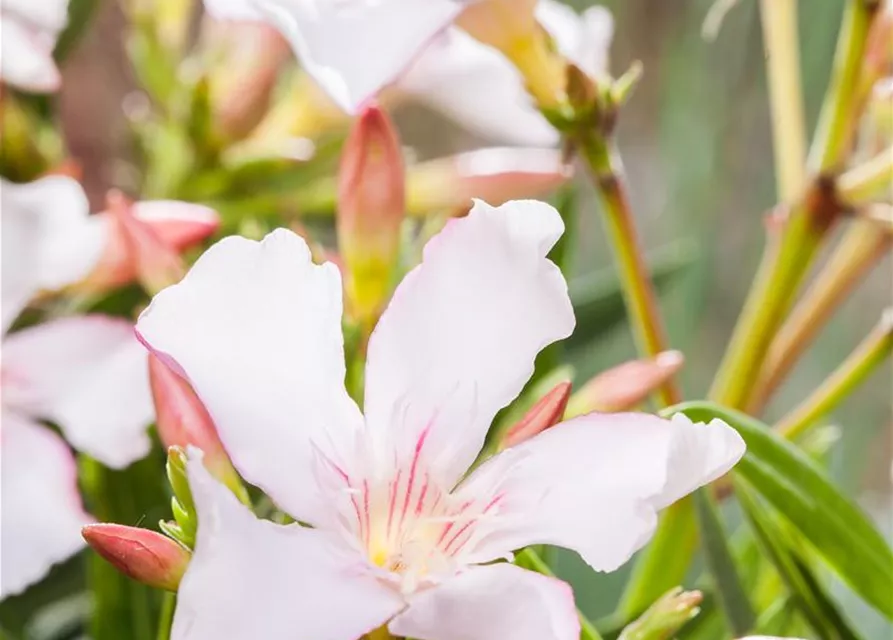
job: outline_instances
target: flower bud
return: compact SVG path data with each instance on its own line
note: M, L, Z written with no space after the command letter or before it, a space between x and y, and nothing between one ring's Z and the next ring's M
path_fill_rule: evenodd
M86 526L82 530L83 538L97 553L125 575L148 586L176 592L191 557L190 552L174 540L151 530L115 524L95 524Z
M496 206L509 200L535 197L548 193L565 183L572 175L571 167L563 162L560 151L553 149L537 149L492 148L472 151L411 166L407 171L407 212L422 216L433 211L464 211L470 208L472 198L478 198Z
M567 412L568 418L594 412L615 412L633 409L680 370L684 362L683 353L676 351L666 351L653 358L629 361L608 370L594 377L581 388L569 401Z
M243 501L247 500L245 489L220 440L211 417L187 381L164 364L160 358L153 354L149 358L150 385L157 417L156 422L159 437L165 447L178 447L184 449L192 444L204 453L203 462L211 474L228 487Z
M389 296L399 252L400 229L405 213L404 165L398 138L393 126L386 114L376 107L370 107L360 115L345 144L339 171L338 184L337 228L339 249L346 268L346 289L348 301L354 316L367 326L371 327Z
M458 19L457 24L477 40L498 50L510 60L523 77L528 91L541 109L554 110L561 107L565 99L565 71L566 63L562 56L555 51L545 30L540 27L535 16L536 0L482 0L468 4Z
M201 241L217 230L219 222L216 212L204 206L174 201L151 201L131 203L121 194L114 192L108 196L108 209L95 216L96 221L107 228L107 238L102 257L93 272L74 288L78 290L91 293L103 292L137 280L151 293L179 281L184 269L178 254L184 249Z
M702 594L698 591L684 592L680 587L676 587L662 596L637 620L625 628L621 633L618 640L665 640L675 637L676 632L685 624L696 616L700 612L699 605L702 600Z
M514 446L531 438L560 422L563 418L569 399L572 386L570 382L562 382L557 385L537 402L519 421L508 430L501 445L502 449Z
M270 104L270 97L284 63L291 58L291 50L287 42L276 29L263 23L220 21L207 19L203 42L210 70L209 77L215 130L219 136L228 141L238 140L250 133L266 114Z

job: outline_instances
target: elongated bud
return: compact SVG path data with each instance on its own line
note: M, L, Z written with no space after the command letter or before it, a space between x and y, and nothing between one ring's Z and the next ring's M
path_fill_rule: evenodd
M702 594L698 591L684 591L678 586L662 596L637 620L624 629L618 640L666 640L674 637L677 631L685 624L696 616L700 611L699 606L702 600Z
M463 211L470 208L472 198L482 199L495 206L510 200L530 198L546 194L565 183L572 175L572 168L563 162L560 151L553 149L490 148L482 149L430 161L409 167L407 171L407 212L417 215L424 215L434 211Z
M562 56L554 50L548 35L538 24L535 15L536 0L483 0L467 4L456 23L477 40L502 52L514 65L524 79L528 91L542 110L551 111L560 109L566 100L565 89L565 72L566 62Z
M405 213L404 167L398 138L394 127L385 113L376 107L370 107L360 115L345 144L339 172L337 223L339 250L346 268L346 288L349 303L354 316L367 326L373 324L389 295L399 252L400 229Z
M508 430L500 448L507 448L516 445L533 437L558 423L563 419L570 395L572 386L570 382L562 382L557 385L537 402L519 421Z
M96 552L121 572L134 580L152 587L176 592L192 554L180 544L165 536L150 530L115 524L96 524L85 526L82 530L82 536Z
M269 110L271 94L283 65L292 56L290 46L275 28L262 23L222 21L215 21L208 18L204 25L203 42L204 54L208 61L211 96L215 132L226 141L239 140L251 132Z
M567 411L568 418L593 412L617 412L634 408L642 402L656 389L660 387L680 370L684 362L684 356L679 351L666 351L653 358L629 361L597 375L584 385L570 400Z
M156 411L157 430L163 445L167 447L179 447L183 449L191 445L204 451L204 464L210 473L229 488L244 502L248 499L246 491L217 433L213 420L187 381L169 368L156 355L150 355L149 362L150 384Z

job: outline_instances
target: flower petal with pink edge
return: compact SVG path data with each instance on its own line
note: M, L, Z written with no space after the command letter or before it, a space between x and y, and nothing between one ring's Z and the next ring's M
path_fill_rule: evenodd
M134 335L132 322L100 315L92 315L59 319L16 332L6 337L3 346L4 404L32 416L44 418L57 423L67 440L75 447L113 468L122 468L147 454L151 445L146 429L154 417L148 378L148 359L145 350Z
M132 206L133 212L137 219L148 224L161 240L167 245L181 251L200 242L216 232L220 224L219 216L215 210L199 204L169 200L136 201Z
M136 325L144 342L167 364L183 374L209 411L232 461L246 480L261 487L288 513L301 521L319 524L330 514L318 489L316 457L321 450L338 465L345 463L340 454L353 445L353 438L363 422L358 410L344 388L345 367L341 329L342 295L340 274L334 264L314 265L305 241L288 230L277 230L260 242L234 237L223 239L206 252L181 282L159 293Z
M225 488L212 479L202 464L197 450L191 448L188 472L198 516L198 533L193 558L180 584L171 640L214 640L221 638L236 640L291 640L297 637L319 640L352 640L380 626L405 606L402 598L371 575L362 557L319 530L305 528L296 524L284 526L258 519Z
M505 450L480 467L457 491L476 496L491 495L499 499L489 533L483 535L469 554L472 562L483 562L505 556L506 552L533 544L547 543L575 550L596 570L610 571L619 567L650 539L657 521L657 511L727 472L743 455L746 445L736 431L717 419L707 425L693 423L681 413L669 421L648 414L591 414L562 423L515 447Z
M592 78L597 79L608 74L608 56L614 29L613 16L607 8L600 6L592 6L579 15L573 8L555 0L539 0L536 9L536 16L541 25L554 39L560 52L571 62Z
M491 640L497 638L510 638L514 640L577 640L581 632L571 587L560 580L531 572L510 564L501 563L488 566L474 567L440 585L420 592L410 598L409 608L391 621L389 628L394 635L430 640Z
M491 422L497 411L514 399L532 373L534 358L543 347L570 334L575 323L565 281L557 267L545 257L563 231L562 219L552 206L536 201L516 201L494 208L478 200L467 217L450 221L442 232L425 246L423 262L403 279L370 339L366 375L365 406L367 422L374 435L396 446L399 452L410 453L425 432L430 465L445 487L451 485L464 473L480 449Z
M100 259L107 232L88 222L89 206L85 193L75 180L62 176L51 176L26 184L15 184L0 180L0 208L2 215L2 331L6 330L28 301L41 290L60 288L85 277Z
M3 410L0 437L0 488L3 526L0 530L0 599L19 593L45 576L53 564L63 561L85 546L79 530L92 520L83 510L77 487L77 472L74 458L65 443L52 431L11 411Z
M527 146L550 146L558 143L557 132L534 107L524 87L523 79L509 61L497 51L478 42L459 29L449 29L433 41L398 82L398 90L450 118L473 133L506 143Z
M328 0L311 0L299 2L284 0L257 0L254 5L289 41L302 65L339 106L350 113L355 113L361 105L405 70L424 47L460 13L463 3L458 0L360 0L352 2L332 2Z

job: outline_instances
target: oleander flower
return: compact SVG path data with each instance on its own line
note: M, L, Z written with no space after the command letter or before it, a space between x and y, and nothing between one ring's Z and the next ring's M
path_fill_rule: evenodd
M654 532L658 510L726 472L744 452L743 440L725 423L694 424L681 415L669 421L645 414L588 415L557 425L471 469L494 415L521 391L541 348L572 333L574 320L565 280L546 255L564 229L558 212L544 203L516 200L496 209L478 201L467 217L453 220L425 248L423 262L402 281L369 340L363 414L347 393L341 329L342 295L339 271L332 264L314 265L305 241L287 230L277 230L259 242L231 236L209 249L180 283L159 293L137 323L138 334L151 351L188 380L209 411L236 469L299 522L286 526L258 519L204 469L198 449L189 450L188 473L199 520L194 556L180 585L172 638L308 638L350 640L386 624L393 634L426 640L579 638L579 625L570 586L503 561L526 545L546 543L574 549L595 569L608 572L622 565Z

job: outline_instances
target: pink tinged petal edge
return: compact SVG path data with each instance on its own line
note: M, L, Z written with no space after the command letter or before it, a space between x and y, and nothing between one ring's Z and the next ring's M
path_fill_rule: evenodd
M381 2L367 0L351 3L331 2L323 0L292 2L285 0L257 0L254 5L289 41L302 65L339 106L349 113L355 113L359 107L402 73L425 46L457 17L464 4L458 0L392 0Z
M50 176L27 184L14 184L0 179L0 198L2 214L2 327L5 331L28 301L41 290L60 288L84 278L99 261L108 231L89 217L89 207L85 193L76 180L62 176Z
M575 550L596 570L611 571L622 565L651 538L657 519L657 511L726 473L742 456L746 446L736 431L718 419L708 424L694 424L681 413L669 421L647 414L591 414L562 423L515 447L505 450L480 467L457 491L474 496L497 492L503 496L491 530L470 553L471 562L483 562L504 556L509 551L533 544L549 543Z
M0 499L2 503L2 526L0 530L0 599L20 593L47 574L52 565L68 558L85 546L80 534L80 528L93 520L84 512L77 487L77 473L74 458L62 439L50 430L8 410L3 410L0 437Z
M425 247L423 263L410 272L398 288L370 339L366 375L365 405L368 428L378 437L396 446L399 455L409 455L422 430L431 426L427 451L433 453L429 463L445 487L459 479L479 451L494 415L517 395L533 371L534 358L543 347L572 333L574 318L564 279L556 266L545 257L563 231L562 219L550 205L534 201L513 201L496 209L478 200L467 218L453 220Z
M48 419L58 424L67 440L76 448L89 454L110 467L122 468L147 454L152 444L145 430L155 417L148 377L148 356L134 336L132 322L100 315L91 315L58 319L13 333L3 342L4 403L32 416Z
M492 640L496 638L510 638L514 640L578 640L580 627L571 587L560 580L531 572L510 564L500 564L472 568L438 586L418 593L410 598L409 608L390 621L389 628L394 635L430 640Z
M261 488L295 519L316 524L324 523L331 512L320 492L315 462L318 450L343 467L345 450L351 448L363 419L344 389L345 366L341 331L342 295L340 275L334 264L314 265L304 239L285 229L272 232L261 243L233 236L216 243L196 263L182 281L158 294L136 324L141 340L170 367L184 375L206 407L233 462L245 479Z
M201 463L200 451L190 448L188 472L199 519L197 539L193 557L180 585L171 640L215 640L221 638L236 640L292 640L298 636L320 640L352 640L380 626L406 606L397 592L385 586L369 573L362 557L319 530L304 528L298 525L283 526L258 519L225 488L212 478Z

